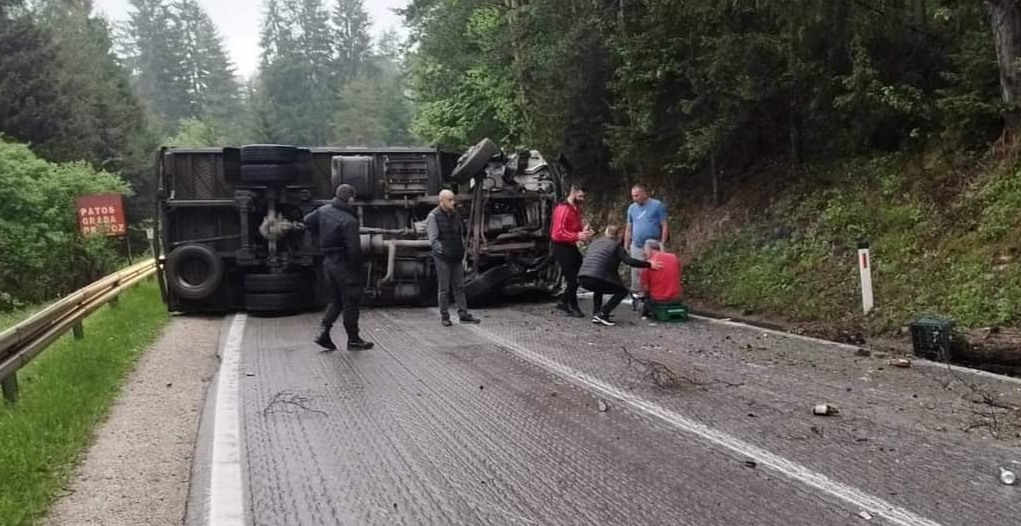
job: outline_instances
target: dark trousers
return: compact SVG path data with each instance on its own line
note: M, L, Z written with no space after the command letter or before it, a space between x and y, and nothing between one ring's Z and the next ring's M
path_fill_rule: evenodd
M614 283L590 277L581 277L577 279L584 288L593 292L593 315L599 314L608 315L616 308L629 293L628 289L621 284ZM603 294L611 295L610 301L603 305Z
M561 273L565 280L565 288L561 302L565 306L574 308L578 307L577 293L578 285L578 273L582 264L582 255L575 245L554 242L552 249L553 255L560 267Z
M449 262L434 256L434 261L437 274L438 290L438 304L441 315L445 318L449 317L450 299L452 295L458 309L458 313L462 318L468 314L464 285L464 270L460 260L453 262Z
M359 279L350 275L350 273L342 264L327 258L323 263L331 301L326 310L321 324L328 329L332 327L339 317L343 314L343 324L349 339L359 340L359 319L362 290Z

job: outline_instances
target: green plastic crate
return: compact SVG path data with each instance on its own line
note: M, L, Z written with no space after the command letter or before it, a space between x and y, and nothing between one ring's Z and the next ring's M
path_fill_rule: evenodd
M672 305L651 306L651 315L653 319L663 322L682 322L689 319L688 308L682 304L676 304Z
M911 332L913 351L916 356L936 361L947 361L950 357L954 326L953 320L937 316L925 315L919 317L909 325Z

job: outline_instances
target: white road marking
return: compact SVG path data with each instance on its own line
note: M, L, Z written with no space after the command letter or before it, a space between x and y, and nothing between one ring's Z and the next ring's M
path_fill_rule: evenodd
M850 504L858 511L865 510L900 526L940 526L940 523L921 516L858 489L833 480L804 466L658 405L628 393L612 385L553 360L545 356L476 326L465 326L469 329L503 347L519 357L560 376L586 390L622 401L636 411L659 419L683 431L757 462L783 475Z
M241 526L245 525L240 441L239 378L241 347L247 315L240 313L234 316L221 356L221 364L218 374L214 416L211 475L209 488L210 504L209 525L214 526Z

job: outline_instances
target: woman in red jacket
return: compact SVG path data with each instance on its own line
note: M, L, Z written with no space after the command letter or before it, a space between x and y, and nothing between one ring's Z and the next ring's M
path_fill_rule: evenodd
M585 189L578 183L572 183L568 197L554 209L551 230L552 252L558 263L566 283L565 291L556 308L573 317L580 318L584 316L578 305L577 292L578 285L577 277L583 258L577 247L577 242L588 242L594 233L583 224L580 206L585 200Z

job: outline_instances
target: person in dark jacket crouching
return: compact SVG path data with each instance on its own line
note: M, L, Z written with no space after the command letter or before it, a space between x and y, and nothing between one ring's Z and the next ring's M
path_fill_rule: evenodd
M641 268L656 268L659 264L633 259L623 247L619 238L619 228L611 225L606 228L604 237L592 242L585 254L578 276L578 281L581 286L593 292L593 315L592 322L609 326L615 325L611 318L612 312L628 294L628 290L623 284L618 272L619 266L622 262L632 267ZM613 295L604 306L603 301L603 294Z
M348 339L347 350L367 350L373 348L373 343L363 340L359 334L359 312L363 283L364 271L358 217L352 203L355 197L355 188L347 183L337 187L334 200L308 214L304 219L306 229L318 238L320 248L324 255L323 265L332 301L325 311L315 343L330 351L337 350L330 334L331 328L341 314Z
M461 262L465 254L463 238L463 223L460 215L455 209L455 194L449 190L442 190L438 197L438 206L427 215L427 232L437 273L438 289L438 300L442 325L451 326L449 308L451 291L457 306L460 322L476 324L480 321L468 312L466 297L464 290L464 270Z

